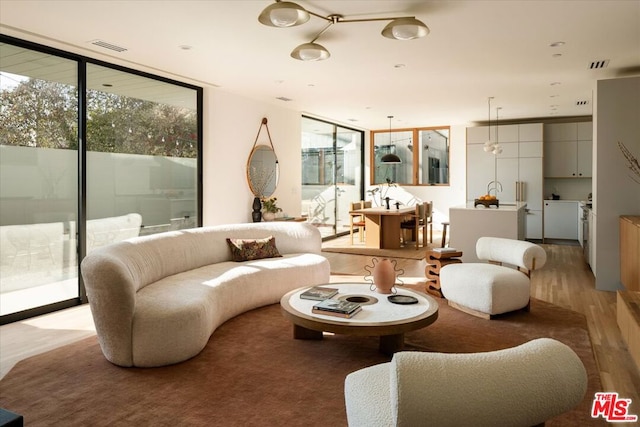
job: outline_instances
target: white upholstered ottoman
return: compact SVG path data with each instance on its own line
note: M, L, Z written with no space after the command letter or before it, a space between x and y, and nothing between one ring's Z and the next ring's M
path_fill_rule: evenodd
M546 252L539 246L529 242L501 238L481 237L476 244L476 250L478 258L491 261L493 263L466 263L445 265L440 272L440 284L443 295L448 301L450 305L462 310L480 317L488 318L492 316L524 308L528 309L530 298L530 283L529 272L544 265L546 261ZM505 266L501 263L512 264L515 268Z

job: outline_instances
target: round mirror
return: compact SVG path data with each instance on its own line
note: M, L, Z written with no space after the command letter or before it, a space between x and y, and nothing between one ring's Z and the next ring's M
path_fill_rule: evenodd
M270 146L264 145L256 145L253 149L249 157L247 164L247 177L250 189L255 196L260 198L269 197L273 194L278 183L279 175L279 164L275 152Z

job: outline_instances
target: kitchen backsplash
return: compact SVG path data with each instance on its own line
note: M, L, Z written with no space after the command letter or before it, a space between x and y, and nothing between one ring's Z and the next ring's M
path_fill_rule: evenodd
M544 199L551 199L552 194L560 195L560 200L575 200L579 201L583 200L587 200L588 195L592 192L592 178L578 178L574 179L570 178L544 178Z

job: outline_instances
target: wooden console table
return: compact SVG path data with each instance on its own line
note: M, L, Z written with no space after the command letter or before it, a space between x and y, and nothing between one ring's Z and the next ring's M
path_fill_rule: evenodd
M427 265L425 269L425 274L428 280L427 291L432 294L442 298L443 296L441 290L439 275L442 267L449 264L462 263L462 260L458 258L464 255L462 251L441 252L433 249L426 250L426 259Z

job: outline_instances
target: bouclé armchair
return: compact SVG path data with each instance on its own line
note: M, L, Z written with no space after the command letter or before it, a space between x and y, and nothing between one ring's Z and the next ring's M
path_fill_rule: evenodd
M397 352L390 362L372 366L350 373L345 380L345 399L349 427L424 426L475 426L534 426L574 408L583 400L587 387L587 374L582 362L573 350L561 342L547 338L539 338L513 348L489 352L461 354L418 352Z

